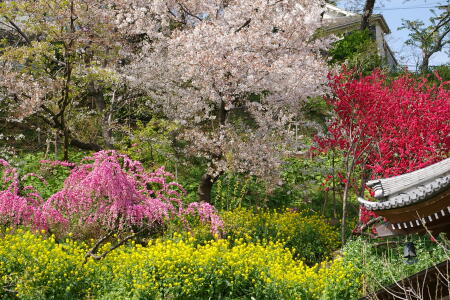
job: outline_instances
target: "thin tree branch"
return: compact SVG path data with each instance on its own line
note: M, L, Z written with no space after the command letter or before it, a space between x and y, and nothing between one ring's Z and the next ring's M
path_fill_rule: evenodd
M98 249L101 244L115 232L113 231L112 231L105 236L99 240L97 242L91 250L85 255L85 259L84 263L86 263L88 258L91 257L95 260L100 260L105 257L105 256L111 252L124 244L129 240L146 231L148 229L146 228L145 228L141 230L128 236L123 239L118 243L111 247L100 255L95 255L95 253Z
M112 230L109 232L104 236L98 240L97 241L91 249L86 253L84 263L82 264L85 264L90 256L95 256L95 254L102 243L112 236L114 234L115 230Z
M250 17L247 21L246 19L246 22L237 29L236 28L235 33L237 33L242 30L242 29L246 27L250 24L252 19Z
M20 28L15 22L8 17L7 16L3 16L14 28L23 38L26 42L27 44L31 46L32 45L31 41L28 37Z
M370 220L365 224L363 224L360 228L361 233L363 231L367 228L375 223L376 223L384 219L384 218L380 216L378 217Z
M178 2L178 4L183 11L184 12L190 16L199 20L199 21L203 21L202 18L199 17L190 12L185 6Z

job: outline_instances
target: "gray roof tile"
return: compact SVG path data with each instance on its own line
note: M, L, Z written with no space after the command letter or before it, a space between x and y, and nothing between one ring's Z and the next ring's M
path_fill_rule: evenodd
M369 210L380 210L391 209L411 205L428 199L441 192L450 188L450 158L419 170L409 173L389 178L370 181L366 184L375 190L375 197L382 202L371 202L360 198L357 200Z

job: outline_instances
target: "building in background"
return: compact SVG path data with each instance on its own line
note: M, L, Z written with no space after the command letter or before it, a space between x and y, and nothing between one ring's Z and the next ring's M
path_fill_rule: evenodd
M324 13L323 14L323 28L327 34L336 34L349 33L360 28L361 20L362 15L347 11L330 4L326 4ZM394 70L398 67L398 63L393 53L385 39L385 35L392 33L384 18L381 14L375 14L370 17L369 24L369 30L370 34L375 41L377 46L377 52L382 59L390 68Z

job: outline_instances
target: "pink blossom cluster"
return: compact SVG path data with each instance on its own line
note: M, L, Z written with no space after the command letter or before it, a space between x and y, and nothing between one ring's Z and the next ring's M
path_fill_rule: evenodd
M0 223L10 226L21 225L31 226L35 228L48 229L49 221L65 224L67 222L58 211L48 205L36 190L31 186L26 186L20 189L19 178L17 170L4 160L0 160L0 164L3 168L2 182L5 186L5 189L0 191ZM29 174L30 176L35 174Z
M199 216L201 222L211 224L211 232L215 234L219 234L219 229L224 225L222 220L220 218L216 213L216 209L211 204L204 202L194 202L189 204L188 208L184 211L188 214L195 215Z
M201 222L210 224L212 233L216 234L223 223L216 213L215 208L207 203L192 203L185 209L181 199L185 192L182 186L172 180L173 176L162 167L154 172L146 172L140 163L114 151L100 151L84 159L82 163L72 169L70 175L66 178L63 188L51 196L48 200L44 200L31 185L20 190L20 194L26 194L26 196L19 195L19 182L16 169L10 167L6 161L0 161L5 168L3 182L12 182L7 189L0 192L0 222L15 225L30 225L36 228L48 229L53 226L58 226L66 232L77 230L95 225L106 231L125 231L140 228L159 226L171 218L182 218L186 215L198 215ZM74 166L63 162L53 164L57 165Z
M45 160L41 160L40 163L43 164L47 164L51 166L56 166L71 167L75 167L76 165L76 164L65 161L59 161Z

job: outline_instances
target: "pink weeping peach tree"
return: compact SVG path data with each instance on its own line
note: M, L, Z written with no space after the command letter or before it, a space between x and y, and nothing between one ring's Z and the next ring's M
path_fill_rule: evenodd
M21 187L17 170L5 161L0 159L3 170L2 183L5 189L0 192L0 222L5 225L12 226L26 225L36 229L43 229L64 235L70 232L81 237L93 231L101 236L87 255L99 259L117 247L140 234L150 234L161 229L170 219L177 219L187 226L188 216L197 216L201 222L210 225L212 234L218 234L222 223L214 207L207 203L195 202L185 207L182 201L185 191L181 185L173 181L173 176L162 167L154 172L146 172L141 163L114 151L100 151L86 158L78 165L62 162L42 162L73 168L64 183L64 188L44 200L32 186ZM97 248L115 234L119 236L118 242L102 255L95 255Z
M11 226L23 225L32 226L37 229L48 229L50 221L55 223L66 224L66 219L56 210L48 206L45 201L33 186L27 186L21 187L19 183L20 179L17 170L10 165L7 161L0 159L0 166L3 170L0 185L2 189L0 192L0 224ZM26 175L39 177L42 181L44 179L34 174L30 174Z

